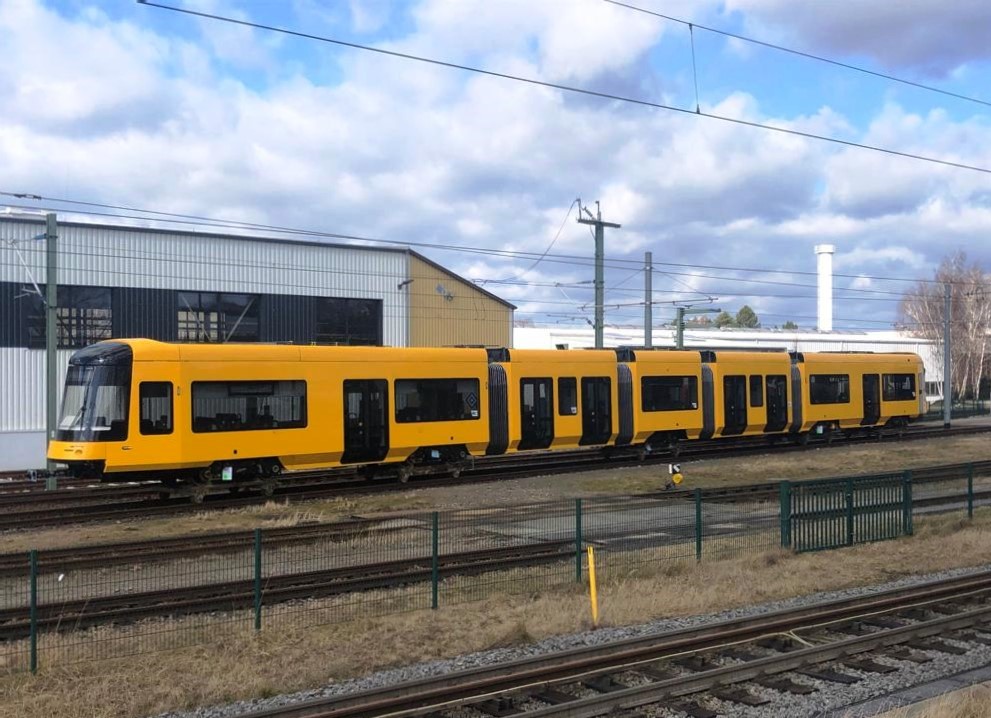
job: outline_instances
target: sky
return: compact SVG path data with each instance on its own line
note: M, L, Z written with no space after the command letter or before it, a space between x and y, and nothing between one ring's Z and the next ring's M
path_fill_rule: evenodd
M540 324L587 325L593 314L592 236L576 219L575 198L622 228L606 230L606 321L617 326L642 322L644 251L653 252L654 321L673 317L675 303L735 310L749 303L765 325L815 326L815 244L835 244L835 328L888 329L897 320L899 298L915 279L930 278L942 257L959 250L991 270L991 175L723 122L692 113L697 104L704 112L991 169L991 106L921 89L786 53L598 0L169 0L183 7L311 34L689 110L678 112L564 91L186 15L122 0L0 0L0 190L405 242L518 306L517 319ZM766 0L630 0L640 8L991 102L991 4L983 0L839 0L830 3Z

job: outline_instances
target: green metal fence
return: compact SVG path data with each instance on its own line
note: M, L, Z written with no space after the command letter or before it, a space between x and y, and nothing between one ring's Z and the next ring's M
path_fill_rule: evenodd
M23 555L22 571L0 575L0 672L14 672L219 641L253 632L304 628L406 611L437 609L492 597L580 585L587 577L586 548L594 545L600 582L663 575L672 565L732 556L755 555L783 546L798 551L816 551L911 534L914 512L951 508L973 514L975 501L991 500L991 461L856 478L780 483L780 495L756 494L746 499L702 491L594 498L438 512L413 513L326 525L303 540L286 541L286 529L256 530L253 535L200 555L172 558L149 549L147 556L110 559L95 567L72 566L54 554L37 550Z
M912 533L912 481L910 472L866 477L793 483L786 481L780 484L781 545L801 552L826 550L862 543L891 539Z

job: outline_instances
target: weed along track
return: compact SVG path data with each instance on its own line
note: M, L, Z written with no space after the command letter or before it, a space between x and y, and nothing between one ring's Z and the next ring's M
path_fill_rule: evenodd
M228 492L191 496L166 496L164 487L152 484L127 485L114 487L73 484L53 491L22 491L0 492L0 529L30 529L79 523L185 515L201 512L258 506L276 497L281 501L296 502L407 490L412 486L419 488L454 486L548 475L647 465L661 465L673 460L668 453L643 456L614 447L607 456L595 449L477 459L474 469L466 470L457 477L421 477L408 484L392 480L366 480L349 471L303 473L282 479L271 496L245 489L237 493ZM724 458L807 450L840 443L812 437L808 444L770 447L766 443L747 440L727 440L687 443L679 454L686 458ZM941 427L921 425L890 435L891 442L963 436L984 433L991 429L988 425ZM842 440L847 445L861 445L871 440L863 437Z
M625 640L464 671L349 695L292 704L269 710L237 713L244 718L363 718L421 716L472 718L513 716L585 718L627 712L634 714L648 706L672 709L693 716L729 715L735 709L768 703L775 697L797 697L860 681L872 674L887 674L991 641L991 571L962 577L711 624L696 628Z

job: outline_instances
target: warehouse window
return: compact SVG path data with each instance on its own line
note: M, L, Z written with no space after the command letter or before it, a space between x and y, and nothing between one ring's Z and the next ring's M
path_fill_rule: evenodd
M833 404L850 402L849 375L811 375L809 380L810 388L810 404Z
M195 433L226 431L305 428L307 424L306 403L306 381L271 381L193 382L192 387L192 426Z
M575 377L562 377L558 379L558 414L564 416L577 415L578 411L577 406L577 382Z
M400 423L470 420L478 419L480 415L479 394L479 381L475 379L408 379L395 381L396 421Z
M57 292L56 327L59 348L81 348L112 337L111 289L107 288L75 286L59 286ZM45 302L32 285L22 288L22 300L26 302L27 315L28 347L33 348L46 348L46 321ZM38 287L44 296L45 287Z
M883 400L888 401L916 400L915 374L883 374Z
M177 298L178 314L178 340L188 342L251 342L260 340L258 300L257 295L208 292L178 292Z
M171 382L142 382L139 389L140 405L140 433L144 435L154 435L171 434L173 430L173 409L172 386Z
M750 400L750 407L763 407L763 379L761 375L751 375L749 378Z
M697 409L697 378L693 376L646 376L641 378L641 396L642 410L646 412L691 410Z
M324 298L316 298L316 313L315 340L322 344L351 345L382 345L382 301L375 299Z

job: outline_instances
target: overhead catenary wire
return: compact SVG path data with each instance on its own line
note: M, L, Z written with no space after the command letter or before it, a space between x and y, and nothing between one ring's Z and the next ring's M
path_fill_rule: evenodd
M138 0L139 4L210 20L238 25L341 46L405 60L413 61L566 92L706 118L728 123L856 148L939 165L983 173L991 175L991 168L982 167L850 140L732 117L705 111L699 111L658 102L594 90L518 75L490 70L464 64L372 46L222 15L189 9L146 0Z
M991 107L991 102L981 99L860 66L762 40L741 34L716 28L644 8L618 0L602 0L612 5L688 26L690 30L694 28L786 53L817 61L905 85L980 105Z

